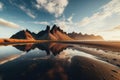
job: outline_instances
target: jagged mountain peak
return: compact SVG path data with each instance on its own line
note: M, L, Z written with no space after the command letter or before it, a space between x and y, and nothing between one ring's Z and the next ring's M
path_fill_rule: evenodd
M57 31L61 31L60 32L65 34L67 33L63 31L59 26L55 25L54 24L50 32L53 34L54 33Z
M55 31L56 33L57 28L56 24L55 26L54 24L50 32L53 34Z
M45 31L50 31L50 26L48 24Z

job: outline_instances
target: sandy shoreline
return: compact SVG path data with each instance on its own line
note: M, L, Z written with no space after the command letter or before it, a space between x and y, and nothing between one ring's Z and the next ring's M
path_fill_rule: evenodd
M17 43L42 43L47 42L60 43L64 43L68 44L66 43L71 44L78 44L91 45L100 46L103 47L101 46L105 47L116 48L120 48L120 41L87 41L73 40L31 40L27 39L29 40L25 39L0 39L0 45L14 44Z

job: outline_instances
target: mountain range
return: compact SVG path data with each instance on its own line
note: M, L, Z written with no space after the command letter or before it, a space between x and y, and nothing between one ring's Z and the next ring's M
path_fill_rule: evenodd
M104 40L100 35L96 35L98 36L91 34L90 35L86 34L79 33L71 32L73 33L69 33L68 36L76 40L92 40L90 41L97 40Z
M54 25L51 30L49 25L48 27L47 25L46 29L41 31L37 33L32 32L27 29L25 30L20 31L10 37L12 39L20 39L35 40L102 40L104 39L100 36L89 35L87 34L84 35L80 33L81 34L74 33L76 32L70 33L68 33L68 34L58 27L59 26Z

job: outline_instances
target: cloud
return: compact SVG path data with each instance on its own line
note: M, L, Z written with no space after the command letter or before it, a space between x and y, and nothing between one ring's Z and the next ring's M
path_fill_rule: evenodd
M0 25L12 28L20 28L20 26L19 25L9 21L5 20L1 18L0 19Z
M119 25L115 27L113 27L112 29L104 30L107 31L120 31L120 25Z
M81 21L75 22L73 22L73 18L74 18L72 15L66 19L67 18L63 18L63 20L56 20L56 24L60 26L63 30L69 32L74 32L72 31L79 33L79 32L86 33L90 34L103 35L104 32L102 31L107 30L116 25L118 25L119 22L120 24L119 20L120 22L120 17L116 17L119 16L120 16L120 1L118 0L112 0L106 4L102 6L101 6L99 11L93 14L91 15L93 16L88 17L84 17ZM106 38L106 35L105 36Z
M68 22L72 22L73 16L72 14L67 20Z
M118 26L113 28L113 30L120 30L120 25Z
M67 20L55 20L54 23L55 24L59 26L62 30L67 31L68 31L69 25L67 24L69 23L65 21Z
M4 4L0 2L0 10L2 10L4 5Z
M37 4L36 5L37 8L39 9L43 8L50 13L55 15L55 17L58 17L62 15L65 9L68 4L68 0L36 0Z
M85 26L91 23L98 22L96 21L101 21L115 14L120 15L120 1L118 0L111 0L110 2L103 6L102 6L100 11L95 13L90 17L86 17L81 20L79 24L81 26Z
M68 33L75 31L77 32L79 30L77 26L76 22L73 22L73 14L67 18L64 16L59 19L56 20L52 22L52 24L56 24L57 25L63 30Z
M29 16L34 19L35 18L37 17L32 13L33 12L29 9L28 9L24 6L19 6L19 8L23 11Z
M26 7L26 3L25 2L21 0L18 5L18 3L17 3L13 0L8 0L10 4L20 9L24 12L30 17L34 19L35 17L36 19L36 17L32 11L31 9L27 8Z
M46 25L50 25L50 23L45 21L41 22L34 22L34 24Z

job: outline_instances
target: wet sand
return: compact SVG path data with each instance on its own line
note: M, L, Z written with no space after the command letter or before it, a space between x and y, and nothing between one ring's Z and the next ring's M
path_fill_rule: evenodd
M120 67L120 52L118 52L119 54L116 54L114 52L113 53L111 52L98 51L98 50L95 50L90 48L86 48L86 47L80 47L79 45L76 45L74 46L75 49L79 50L79 51L82 51L86 53L90 54L98 57L98 59L104 60L103 61L105 61L117 66ZM117 53L117 52L116 53Z
M95 60L97 61L88 58L76 56L77 57L73 57L72 62L73 60L73 64L71 65L78 66L82 69L77 68L79 69L77 70L76 68L76 72L77 71L81 70L79 71L81 72L83 73L81 74L86 76L86 79L84 78L82 79L84 80L84 79L87 80L120 80L120 69L110 64L102 62Z
M85 57L79 56L75 56L71 58L69 62L69 60L65 58L66 59L44 59L21 61L19 63L11 62L3 65L4 67L4 69L1 65L0 69L1 71L0 73L3 80L10 80L8 79L15 80L48 80L120 80L120 68L117 67L110 64L106 63L96 60ZM9 64L12 63L11 65L7 66L7 64Z

